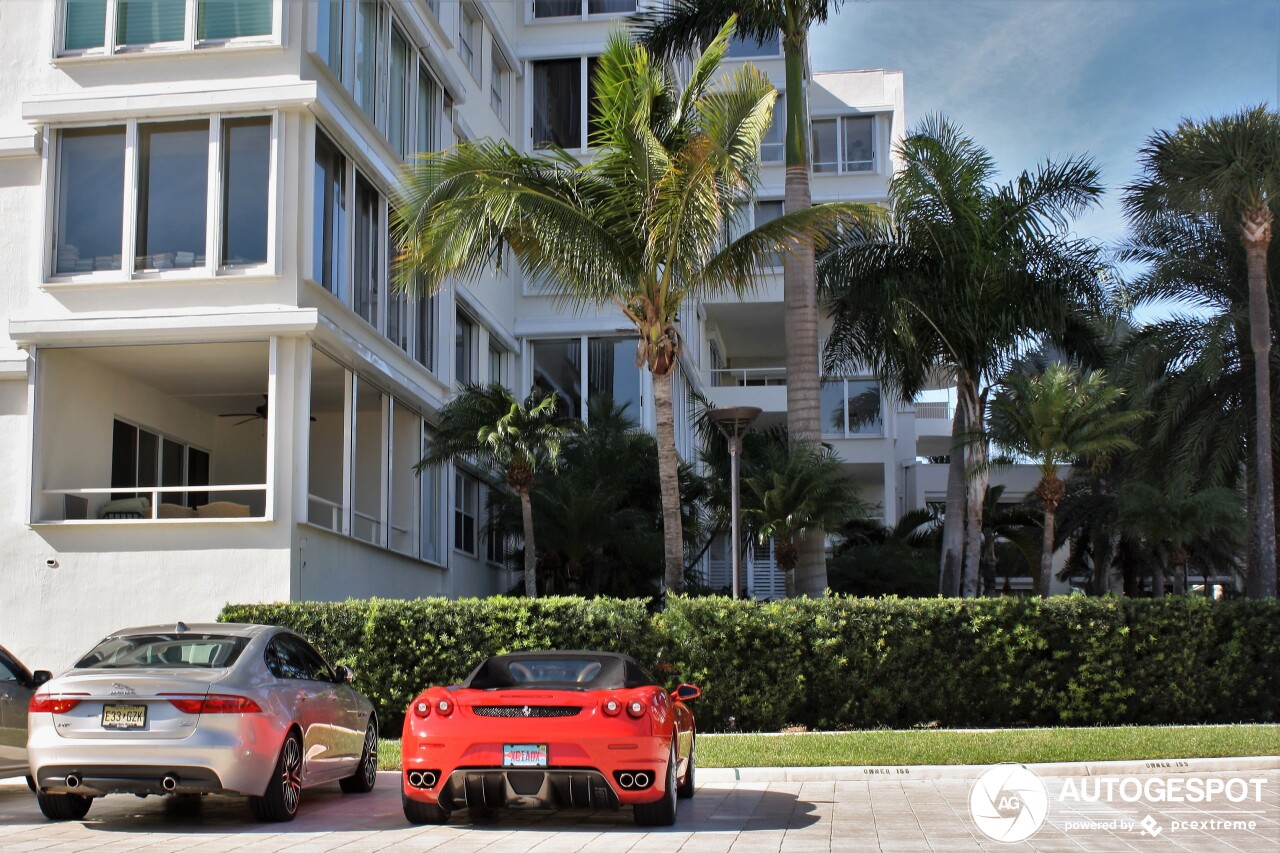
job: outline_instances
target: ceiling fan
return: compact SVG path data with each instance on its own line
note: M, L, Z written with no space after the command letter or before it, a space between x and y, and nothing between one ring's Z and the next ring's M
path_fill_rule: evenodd
M234 417L242 418L242 420L236 422L233 426L237 426L259 419L266 421L268 418L268 395L263 394L263 403L255 407L253 412L228 413L218 415L223 418ZM312 416L309 421L315 422L316 418Z

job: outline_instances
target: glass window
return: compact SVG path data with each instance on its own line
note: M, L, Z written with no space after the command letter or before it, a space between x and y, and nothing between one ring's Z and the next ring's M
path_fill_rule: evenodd
M345 300L347 277L345 250L346 227L346 159L324 135L316 132L316 154L313 220L315 235L313 242L313 274L321 285L336 296Z
M356 77L354 85L354 96L361 109L372 119L376 120L377 112L379 53L378 48L381 40L382 8L378 0L359 0L356 19Z
M582 0L534 0L534 18L543 18L580 16L582 12Z
M434 295L428 297L419 297L413 302L416 327L414 347L414 358L430 371L435 371L435 360L438 319L438 297Z
M185 634L151 634L110 637L102 641L73 665L77 669L186 668L224 668L233 665L247 644L248 638L228 635L183 633Z
M436 562L440 562L442 554L440 515L442 504L440 496L441 480L439 468L428 468L422 470L419 476L420 497L419 552L420 559ZM426 428L423 434L420 456L425 458L432 435L430 429Z
M355 232L354 255L355 277L353 290L354 302L353 307L357 314L377 328L382 274L381 251L381 239L383 232L381 220L381 196L365 178L357 173L355 200Z
M68 50L80 50L104 47L105 21L107 0L65 0L65 11L63 49Z
M7 663L3 658L0 658L0 682L17 682L19 679L16 673Z
M468 475L458 472L455 476L454 527L454 548L467 554L476 555L477 548L478 482Z
M414 147L417 152L428 152L438 150L439 146L438 131L440 118L439 113L441 106L440 91L433 78L427 70L425 65L420 64L418 72L417 113L417 133Z
M736 35L731 38L725 54L727 58L735 58L773 56L781 55L780 31L762 41L750 37Z
M222 265L266 264L267 256L271 131L271 119L265 117L226 120L222 122L223 142L223 244L221 261Z
M881 399L880 382L873 380L846 380L846 391L849 433L853 435L883 435L883 424L881 412Z
M604 339L594 338L588 340L588 399L593 405L597 395L612 397L615 406L625 406L625 413L639 423L641 415L640 369L635 366L636 348L636 339Z
M634 12L636 8L636 0L587 0L587 14L618 14Z
M455 324L455 379L457 383L462 384L470 383L476 381L477 341L477 331L475 326L466 316L459 312Z
M760 153L761 162L782 162L785 158L785 139L787 118L784 97L780 95L774 104L772 122L762 139Z
M186 484L192 486L208 485L210 481L210 456L208 452L192 447L187 447ZM188 492L187 497L187 505L191 507L198 507L209 503L209 492Z
M116 44L121 45L143 45L162 42L180 41L184 39L185 31L186 0L116 0Z
M571 59L536 61L532 63L533 77L533 142L535 148L559 147L564 148L581 148L585 145L582 136L582 110L581 59Z
M557 392L559 409L566 417L581 417L583 412L581 378L581 338L558 340L539 340L531 343L533 358L533 384L547 392Z
M391 32L388 96L387 139L402 160L409 151L407 137L409 63L410 49L408 41L398 27L393 25Z
M403 350L410 352L411 309L409 300L405 294L390 286L389 278L388 307L387 326L386 337Z
M413 468L420 459L422 418L393 399L392 406L390 472L390 518L388 546L393 550L413 556L418 546L417 522L419 515L417 501L418 486Z
M341 78L343 77L343 60L344 0L320 0L316 3L317 17L317 50L331 70Z
M485 514L486 520L484 540L485 540L485 556L486 562L500 566L505 563L507 546L507 539L497 527L497 510L490 503L496 496L492 489L487 489Z
M509 127L509 119L506 107L507 71L495 58L491 65L490 78L490 102L492 110L499 118L504 127Z
M383 412L384 408L384 394L361 376L356 376L355 411L352 455L353 505L351 524L351 535L366 542L381 544L383 535L382 496L384 484L383 473L385 469Z
M495 346L491 345L489 349L489 357L488 361L489 371L489 384L506 384L506 352Z
M272 0L199 0L197 23L197 38L201 40L227 39L247 36L270 35L272 31Z
M307 520L311 523L339 533L343 530L344 456L347 373L343 367L319 350L313 348L310 385L310 410L308 474L308 507Z
M837 140L837 122L834 118L811 121L812 159L814 173L839 171L839 148Z
M842 154L844 168L848 171L871 171L874 167L874 126L875 120L873 116L862 116L858 117L845 117L841 119L843 138Z
M843 436L845 432L844 407L844 380L822 380L820 391L820 400L822 415L822 434Z
M784 202L779 200L756 202L754 206L754 226L758 227L780 217L784 211ZM769 255L769 266L778 267L782 266L782 257L780 252L774 252Z
M97 270L120 270L123 215L125 127L110 127L62 131L59 137L59 151L54 273L64 274Z
M206 264L205 252L209 142L208 121L146 124L138 125L139 160L138 167L136 268L158 270L202 266Z
M465 66L472 75L478 77L477 70L477 52L480 47L480 24L475 10L466 4L461 7L460 19L458 52Z

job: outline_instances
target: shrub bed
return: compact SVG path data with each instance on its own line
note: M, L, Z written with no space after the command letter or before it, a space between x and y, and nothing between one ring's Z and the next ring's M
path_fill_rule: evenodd
M704 689L696 711L703 730L771 731L790 724L818 729L908 727L922 723L953 727L1275 722L1280 716L1280 603L1173 597L1157 600L1069 597L1040 600L868 599L834 597L761 603L717 598L674 598L661 613L651 614L645 600L554 598L419 599L226 606L221 620L285 625L309 637L333 661L355 669L357 686L374 702L387 734L397 730L408 702L426 685L457 682L486 655L536 648L589 648L627 652L648 666L665 682L689 681Z

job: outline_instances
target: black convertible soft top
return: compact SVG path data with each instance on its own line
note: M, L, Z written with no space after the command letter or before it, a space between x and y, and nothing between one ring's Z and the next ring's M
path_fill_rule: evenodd
M557 651L520 652L490 657L481 662L459 686L474 689L570 689L579 690L624 689L658 684L656 680L629 656L617 653L593 651Z

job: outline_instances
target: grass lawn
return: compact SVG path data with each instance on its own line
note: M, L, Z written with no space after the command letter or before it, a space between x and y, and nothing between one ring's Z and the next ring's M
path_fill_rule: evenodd
M698 765L703 767L802 766L868 766L1019 763L1255 756L1280 754L1280 725L1238 725L1228 726L1074 728L983 730L872 731L792 734L707 734L698 736ZM383 769L399 769L400 741L382 741L378 762Z

